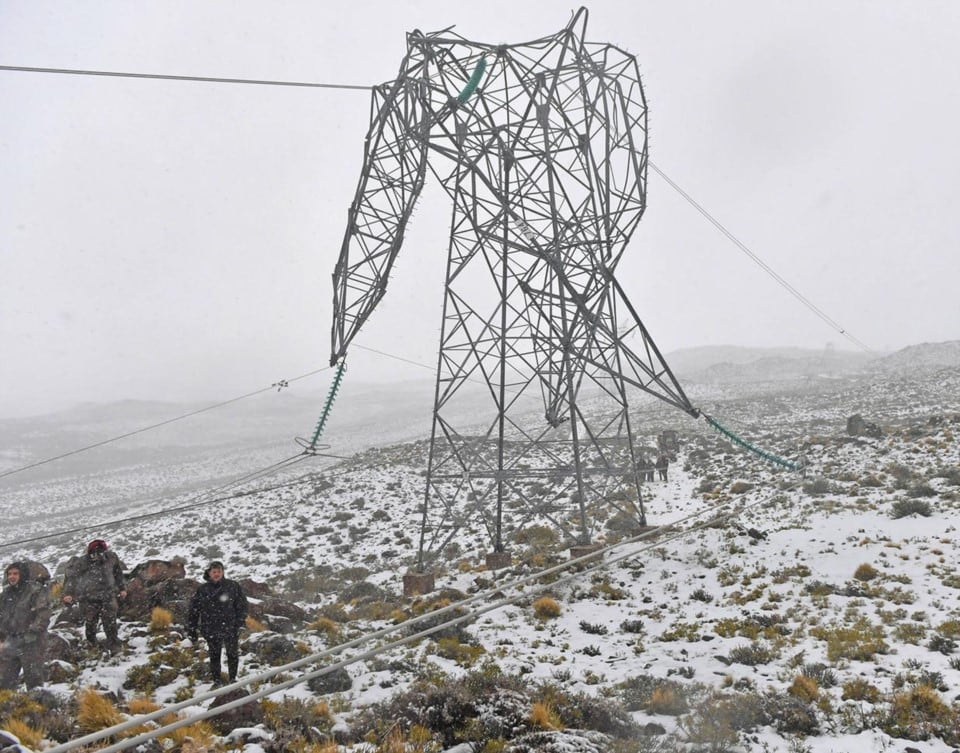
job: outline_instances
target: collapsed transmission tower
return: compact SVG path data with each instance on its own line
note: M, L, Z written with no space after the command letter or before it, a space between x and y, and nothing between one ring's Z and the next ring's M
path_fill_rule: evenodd
M383 295L410 216L430 168L453 202L434 405L418 558L418 571L450 543L468 520L482 519L495 552L505 552L508 534L531 521L551 521L572 543L587 544L599 515L619 511L639 525L647 524L641 493L641 454L628 409L628 390L639 390L698 416L613 274L646 205L647 111L635 58L614 46L584 41L587 11L581 8L562 31L525 44L495 45L469 41L450 31L407 34L407 52L395 81L375 87L363 166L336 269L331 364L338 362Z

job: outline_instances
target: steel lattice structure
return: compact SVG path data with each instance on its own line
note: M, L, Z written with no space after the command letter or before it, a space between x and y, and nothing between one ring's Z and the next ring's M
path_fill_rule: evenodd
M635 58L617 47L584 41L587 12L581 8L561 32L520 45L491 45L467 40L450 31L407 34L407 52L396 80L375 88L363 167L335 273L332 363L338 362L383 295L410 216L430 168L453 202L434 407L418 563L419 569L454 538L465 520L479 516L486 526L495 552L504 551L506 533L535 518L550 520L574 542L589 543L593 518L602 506L615 508L646 524L638 473L639 453L628 410L628 390L640 390L697 415L615 277L615 269L646 207L647 109Z

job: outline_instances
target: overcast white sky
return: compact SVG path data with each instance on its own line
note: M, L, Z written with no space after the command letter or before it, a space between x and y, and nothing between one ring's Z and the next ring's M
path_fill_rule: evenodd
M358 174L369 111L367 92L102 78L0 71L0 416L52 408L75 400L226 398L324 366L328 360L333 268ZM650 158L795 287L873 350L960 338L960 123L960 4L951 0L618 2L591 2L588 39L614 42L638 57L650 108ZM405 32L450 26L469 39L516 43L557 31L567 22L575 4L491 0L467 4L409 0L333 2L57 2L0 0L0 64L9 65L370 85L392 79L405 51ZM662 351L718 344L854 347L781 288L694 211L659 177L651 173L648 210L619 269L624 286ZM386 299L355 343L428 364L435 364L449 207L435 186L416 213ZM429 374L353 348L349 378L360 381Z

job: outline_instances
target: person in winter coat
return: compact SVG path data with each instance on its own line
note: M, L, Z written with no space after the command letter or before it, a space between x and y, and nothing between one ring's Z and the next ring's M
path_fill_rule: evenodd
M668 479L669 457L664 453L659 453L656 463L656 467L661 481L667 481Z
M15 690L22 669L24 685L29 689L43 684L45 680L45 668L47 633L51 612L47 590L44 585L29 578L29 567L24 563L12 563L6 568L4 576L5 587L0 596L0 689Z
M246 598L239 584L224 577L224 567L222 562L213 560L204 572L204 583L198 588L189 605L187 627L188 635L195 644L201 634L207 643L212 681L215 687L222 684L221 667L221 650L226 651L229 682L236 681L239 662L239 630L244 626L248 607Z
M117 623L118 601L126 596L123 567L117 555L109 549L107 542L101 539L95 539L88 544L86 554L71 560L67 567L62 600L68 605L79 603L84 621L86 641L92 646L97 646L97 633L98 621L102 623L107 642L106 647L112 653L117 653L120 648Z

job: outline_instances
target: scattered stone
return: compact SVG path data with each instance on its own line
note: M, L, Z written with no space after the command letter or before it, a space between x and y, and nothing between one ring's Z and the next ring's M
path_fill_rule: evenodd
M211 724L220 734L225 735L230 733L237 728L248 728L264 722L264 714L259 701L251 701L251 702L209 718ZM218 696L210 703L210 708L216 708L237 700L249 697L249 693L239 688Z
M302 654L291 640L280 635L265 635L261 633L255 635L244 644L244 648L252 653L265 663L271 666L277 666L295 661L301 658Z
M353 687L352 679L347 671L343 668L339 668L329 673L315 677L309 679L307 684L310 690L321 695L339 692L344 692L349 690Z

